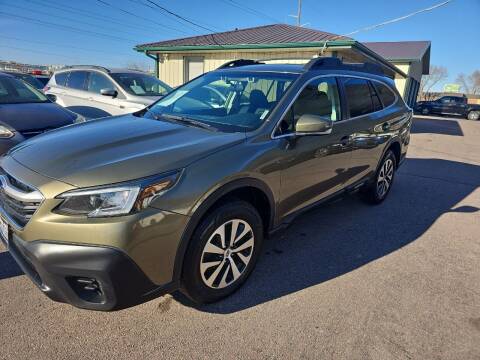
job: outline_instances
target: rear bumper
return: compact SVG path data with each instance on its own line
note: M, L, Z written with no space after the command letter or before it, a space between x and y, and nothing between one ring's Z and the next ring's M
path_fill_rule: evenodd
M152 283L149 279L128 255L119 250L107 247L65 244L42 241L26 242L13 235L9 243L9 252L29 278L50 298L56 301L65 302L80 308L108 311L120 309L138 304L174 290L173 283L160 287Z

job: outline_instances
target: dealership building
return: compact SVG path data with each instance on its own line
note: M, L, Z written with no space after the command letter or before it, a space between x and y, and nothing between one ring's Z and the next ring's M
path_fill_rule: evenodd
M174 87L182 84L206 72L211 71L232 60L243 59L265 60L271 62L289 62L296 63L320 56L331 56L340 58L347 63L374 62L381 66L385 74L394 79L400 93L409 105L413 105L416 100L422 76L429 73L431 43L427 41L381 42L371 42L361 43L353 39L317 30L284 24L275 24L251 28L238 29L231 31L137 45L134 50L143 53L155 61L156 74L161 80Z

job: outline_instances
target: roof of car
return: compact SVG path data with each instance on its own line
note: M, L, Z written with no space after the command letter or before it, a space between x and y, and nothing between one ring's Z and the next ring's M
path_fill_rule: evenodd
M61 69L57 71L60 72L75 70L97 70L109 73L142 73L146 74L146 73L140 70L131 69L125 68L109 68L101 66L93 65L72 65L64 67Z
M15 76L10 72L0 71L0 76L7 77L11 77L11 78Z
M301 73L305 71L303 65L299 64L258 64L254 65L248 65L237 67L223 68L219 70L232 71L242 71L263 72L274 72L297 73Z

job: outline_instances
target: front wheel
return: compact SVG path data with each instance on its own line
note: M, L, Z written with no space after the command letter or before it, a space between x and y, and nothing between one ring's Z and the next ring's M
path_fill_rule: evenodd
M375 178L364 190L364 196L367 201L372 204L378 204L384 201L391 189L393 182L395 174L396 168L396 158L393 152L390 149L384 156L376 173Z
M182 278L183 282L182 291L196 303L209 303L217 301L231 294L238 289L247 278L253 269L259 255L263 239L263 231L262 220L256 209L247 202L236 200L216 208L209 216L204 219L194 233L185 258Z
M480 111L470 111L467 116L468 120L479 120L480 116Z

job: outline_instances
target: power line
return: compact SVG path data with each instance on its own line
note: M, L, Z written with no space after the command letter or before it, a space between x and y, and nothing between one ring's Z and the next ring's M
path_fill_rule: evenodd
M259 11L253 8L247 6L236 1L232 0L221 0L222 2L251 14L254 15L272 20L277 23L282 23L279 20L265 13Z
M139 0L129 0L130 2L147 7L156 11L159 11L162 15L166 16L170 16L169 19L171 19L175 21L183 26L188 25L194 31L198 33L198 29L190 24L186 24L181 20L176 17L172 17L170 14L166 13L155 6L152 6L151 4L143 2ZM216 30L217 31L224 31L212 25L197 21L196 22L203 25L208 26ZM193 20L185 17L185 18L190 20L191 21L195 21Z
M33 22L41 25L55 28L78 33L84 35L88 34L97 36L101 36L109 38L113 40L125 42L123 41L136 42L136 40L128 39L115 36L78 28L66 25L64 25L43 21L28 17L13 14L0 11L0 14L11 18L15 18L20 20L24 22Z
M334 37L330 39L325 41L322 50L322 54L325 50L328 42L344 37L350 37L350 36L361 32L368 31L390 24L398 22L406 19L421 13L428 12L438 8L444 6L453 1L454 0L447 0L442 2L426 8L421 9L403 16L388 20L381 23L362 28L356 30L346 34L334 36Z
M102 53L111 55L113 53L110 51L106 51L95 49L90 49L73 46L69 45L47 42L34 40L30 40L16 37L0 35L0 38L9 39L23 42L36 44L40 44L58 47L65 49L67 46L69 50L70 49L75 49L88 52L97 53ZM133 53L127 53L130 55ZM124 54L127 55L126 51Z
M453 0L448 0L438 4L422 9L406 15L386 21L378 24L362 28L341 36L347 37L355 34L360 32L372 30L377 28L380 27L400 21L404 20L411 17L421 13L431 11L435 9L446 5L452 1Z
M78 58L66 55L59 54L48 52L43 51L39 50L35 50L24 48L14 46L4 45L0 45L0 47L9 48L17 50L25 51L31 53L37 53L51 55L67 58L74 59L78 60Z
M106 21L120 25L125 26L125 21L120 20L115 18L99 15L91 11L81 9L63 4L54 4L56 5L48 4L48 8L53 8L61 11L80 15L98 19L102 21ZM45 3L37 0L25 0L31 2L37 5L45 6ZM151 29L158 30L158 26L147 26L146 24L142 24L142 27ZM174 31L183 32L177 29ZM150 30L145 30L148 31Z
M127 32L119 30L112 28L105 27L105 26L92 23L79 20L52 14L50 13L34 9L34 10L20 6L11 4L5 4L5 5L23 10L34 12L37 14L42 14L48 16L55 16L55 18L81 24L84 24L90 26L96 27L100 27L106 30L110 30L115 32L119 32L124 34L128 34ZM134 41L133 39L130 41Z
M129 15L132 16L139 18L146 21L152 22L160 26L173 30L180 32L184 34L189 34L181 30L165 25L136 14L124 9L117 6L115 6L110 3L103 0L98 0L96 1L104 5L111 7Z

